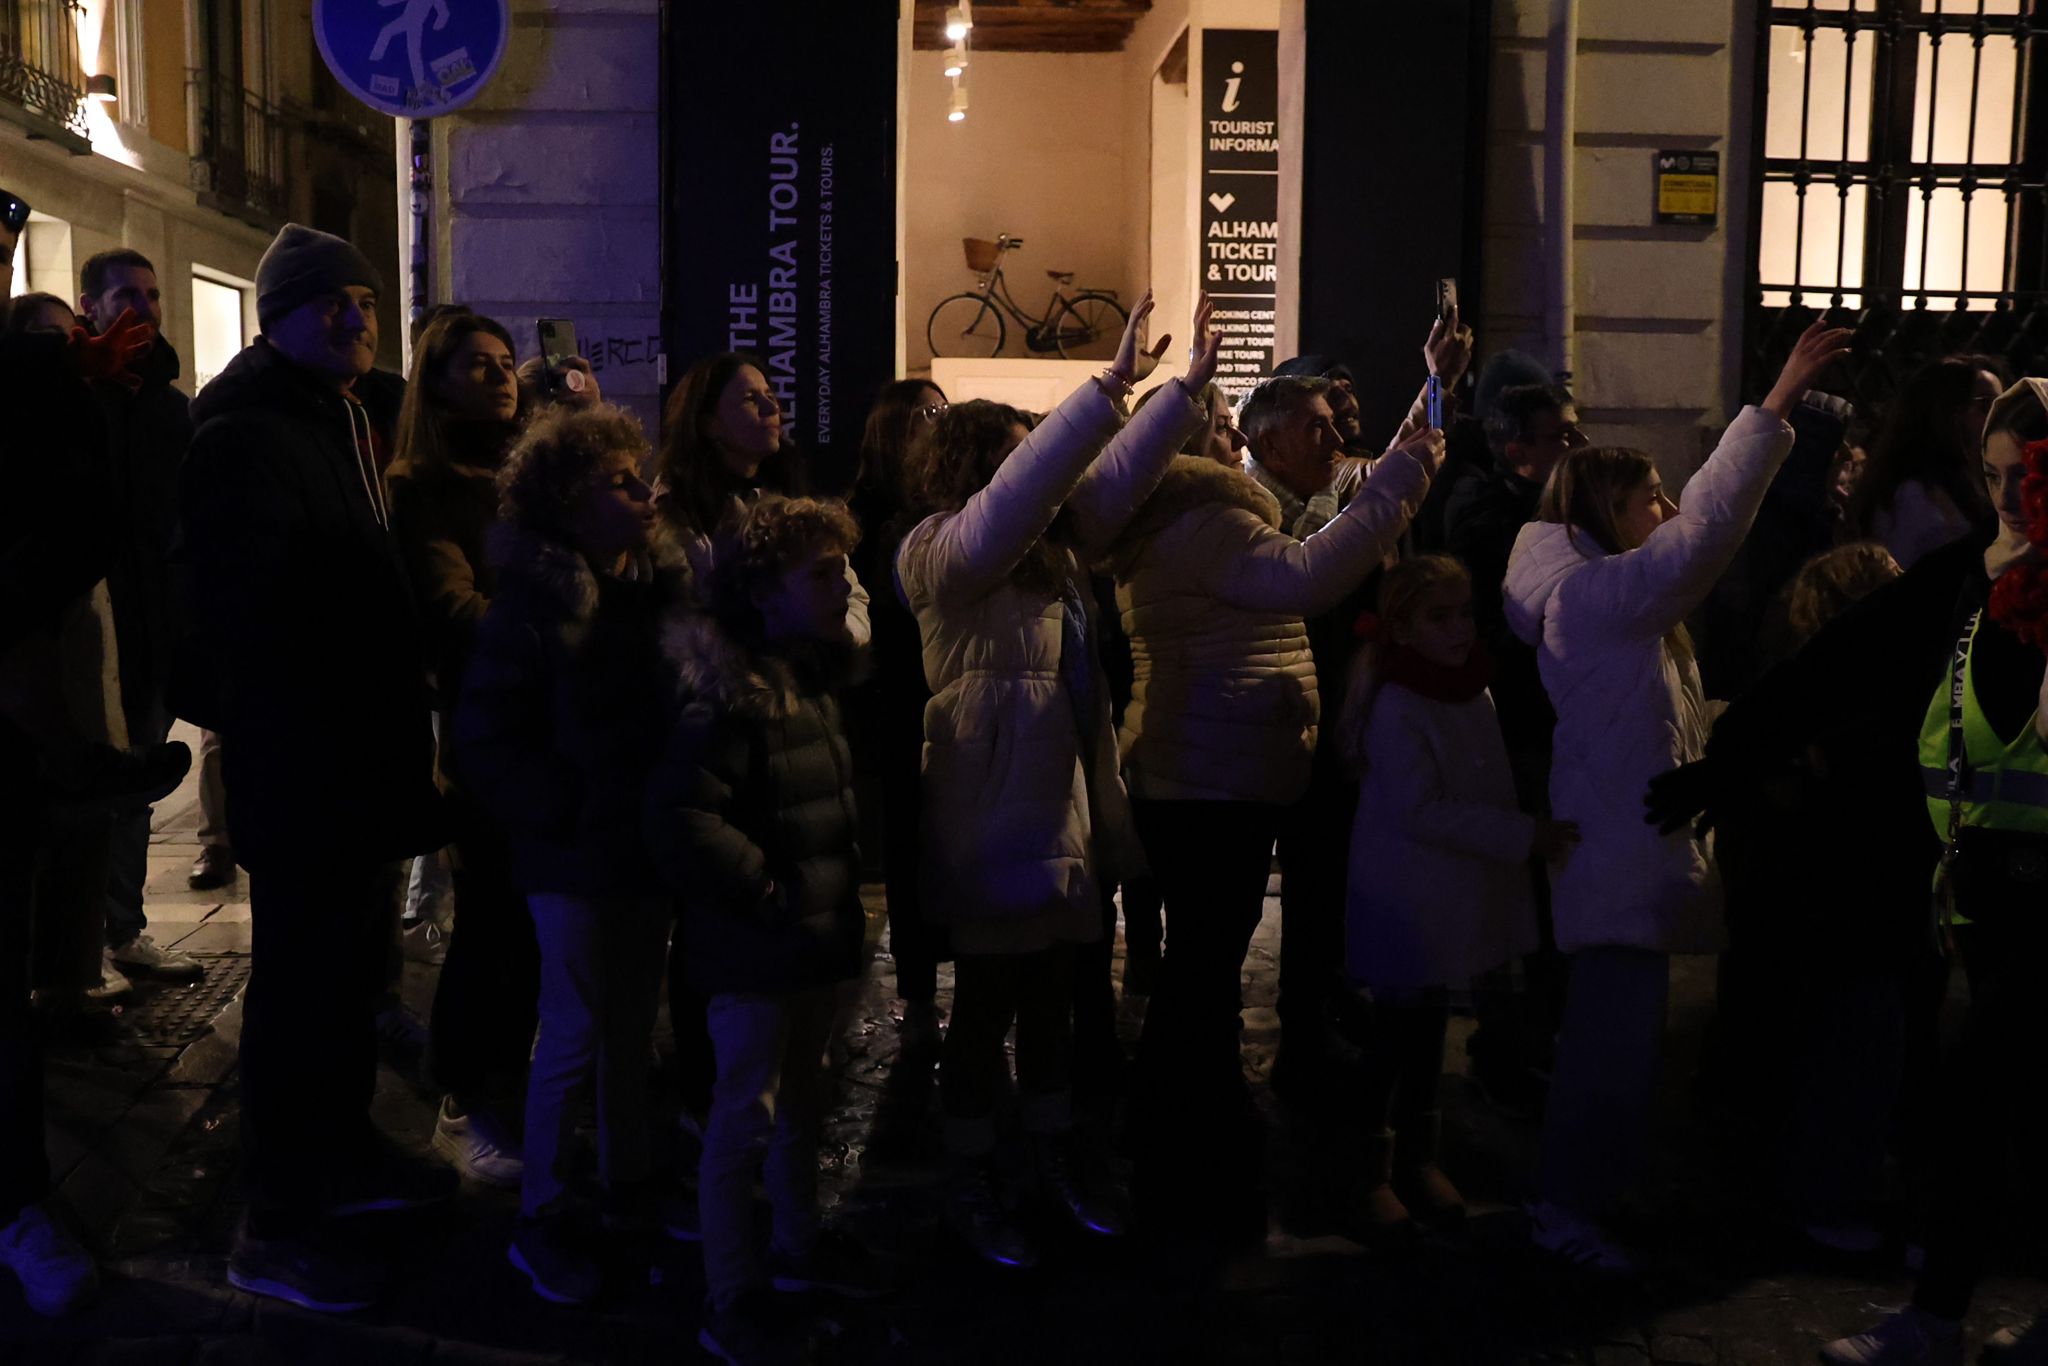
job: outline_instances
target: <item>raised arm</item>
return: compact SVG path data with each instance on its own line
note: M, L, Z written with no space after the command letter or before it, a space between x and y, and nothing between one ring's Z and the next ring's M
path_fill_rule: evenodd
M1473 332L1462 324L1455 302L1447 315L1436 319L1422 349L1429 374L1438 378L1446 408L1452 403L1452 396L1470 363L1473 351ZM1403 445L1427 428L1427 384L1426 380L1388 446L1390 450Z
M1366 483L1336 518L1302 541L1260 523L1248 513L1234 513L1225 525L1244 537L1242 544L1220 545L1197 557L1203 587L1214 596L1241 609L1313 616L1336 606L1395 546L1423 498L1442 453L1442 433L1426 431L1376 463Z
M1167 382L1170 392L1143 406L1111 441L1087 472L1068 500L1086 559L1103 553L1157 486L1166 469L1207 415L1196 398L1213 377L1221 338L1209 326L1213 306L1206 294L1200 295L1195 311L1189 369L1186 375ZM1152 306L1149 291L1135 310L1125 336L1124 349L1135 352L1136 327ZM1125 365L1125 357L1119 354L1118 367ZM1161 339L1160 350L1171 339Z
M1594 618L1616 634L1659 636L1674 630L1702 603L1743 542L1775 474L1792 449L1794 433L1787 419L1817 374L1846 351L1850 332L1816 323L1801 337L1765 404L1744 410L1730 425L1711 457L1685 488L1683 505L1633 550L1595 560L1575 575L1570 591L1591 598L1598 608Z

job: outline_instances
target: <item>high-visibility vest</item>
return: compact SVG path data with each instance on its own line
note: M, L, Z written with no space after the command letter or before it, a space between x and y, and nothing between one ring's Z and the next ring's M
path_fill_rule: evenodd
M1974 685L1974 644L1982 619L1969 634L1970 649L1958 649L1926 712L1919 744L1919 759L1929 812L1939 837L1946 841L1950 835L1952 776L1951 722L1955 690L1960 688L1964 759L1959 817L1962 826L2048 834L2048 747L2040 740L2032 718L2009 745L2000 739L1983 715Z

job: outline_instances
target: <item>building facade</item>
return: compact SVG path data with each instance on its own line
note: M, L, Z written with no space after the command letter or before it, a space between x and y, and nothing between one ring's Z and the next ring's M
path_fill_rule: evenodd
M253 275L275 228L293 220L349 237L380 266L394 299L399 281L392 121L345 97L321 63L303 0L0 0L0 182L33 206L14 289L45 291L76 302L79 266L97 251L121 246L138 250L155 262L164 299L166 333L184 360L181 386L194 392L256 333ZM402 326L386 323L379 361L399 365Z

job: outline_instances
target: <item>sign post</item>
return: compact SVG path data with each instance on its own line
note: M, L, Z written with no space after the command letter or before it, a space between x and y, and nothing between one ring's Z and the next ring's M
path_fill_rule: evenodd
M1278 34L1272 30L1205 29L1202 36L1201 285L1215 302L1214 323L1225 335L1215 381L1236 403L1273 367L1278 283Z

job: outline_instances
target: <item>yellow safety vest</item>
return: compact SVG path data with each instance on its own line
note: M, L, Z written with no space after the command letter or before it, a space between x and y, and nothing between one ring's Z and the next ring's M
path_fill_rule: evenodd
M2048 834L2048 749L2037 736L2033 718L2009 745L1998 737L1983 714L1974 685L1973 649L1982 613L1974 617L1951 658L1950 669L1928 705L1919 742L1919 758L1928 808L1939 837L1948 842L1957 828L1970 827ZM1960 747L1960 775L1954 761ZM1955 731L1960 721L1960 746Z

